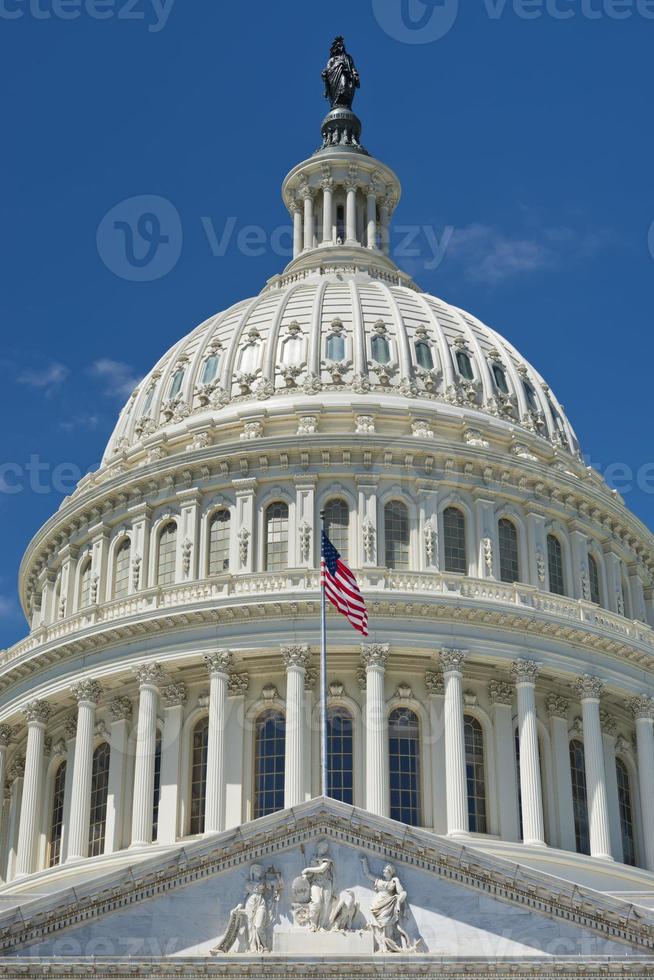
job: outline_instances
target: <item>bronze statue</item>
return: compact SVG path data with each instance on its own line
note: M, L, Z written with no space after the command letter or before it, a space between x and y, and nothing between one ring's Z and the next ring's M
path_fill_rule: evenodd
M325 83L325 96L329 101L332 108L341 107L351 109L356 90L360 85L360 77L352 58L346 51L343 36L338 36L334 41L331 47L329 60L327 66L322 73L322 77Z

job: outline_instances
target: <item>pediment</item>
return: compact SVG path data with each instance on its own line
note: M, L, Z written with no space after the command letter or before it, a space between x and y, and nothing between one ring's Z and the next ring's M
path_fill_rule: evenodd
M316 800L238 828L180 846L177 850L98 877L73 889L65 888L0 915L0 941L5 957L73 958L77 963L88 957L129 958L142 957L211 958L211 970L252 955L365 958L377 954L415 958L478 956L519 960L532 957L648 955L654 945L654 915L597 892L471 850L453 841L327 800ZM8 970L1 960L0 975Z

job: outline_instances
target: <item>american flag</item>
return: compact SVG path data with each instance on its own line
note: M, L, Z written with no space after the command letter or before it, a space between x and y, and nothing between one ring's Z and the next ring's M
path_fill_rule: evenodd
M354 628L365 636L368 636L368 616L364 599L360 591L355 577L323 530L321 540L321 581L324 586L326 596L335 608L346 617Z

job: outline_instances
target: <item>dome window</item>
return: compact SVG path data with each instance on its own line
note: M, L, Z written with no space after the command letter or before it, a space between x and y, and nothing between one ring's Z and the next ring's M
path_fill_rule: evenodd
M174 584L176 576L177 530L176 522L172 521L165 525L159 536L158 545L157 572L157 584L160 586Z
M387 503L384 509L385 555L385 563L387 568L398 570L408 570L410 565L409 558L409 549L410 537L408 509L400 500Z
M566 595L563 565L563 555L561 543L556 536L551 534L547 536L547 549L549 580L549 591L560 596Z
M92 765L90 821L88 855L94 857L104 853L109 783L110 747L107 742L102 742L94 751Z
M498 364L494 364L492 368L494 378L497 389L504 394L508 394L509 390L506 378L506 374L503 367Z
M335 362L339 362L345 359L345 338L340 334L333 333L327 338L326 347L326 353L327 359Z
M64 799L67 764L64 759L59 765L55 773L50 822L47 861L47 867L52 867L59 864L61 860L64 823Z
M431 349L428 343L424 341L417 341L415 345L416 360L419 367L429 371L433 369L434 365Z
M131 550L131 542L129 538L125 538L116 551L114 561L113 590L113 599L120 599L124 598L128 595L129 589L130 560Z
M390 715L388 722L390 795L390 818L411 826L419 826L421 822L420 815L421 808L420 789L421 778L420 767L420 727L417 715L408 708L402 707L394 710Z
M390 347L387 338L380 333L372 338L371 343L372 358L379 364L388 364L390 360Z
M500 562L500 578L502 582L512 584L519 581L520 577L518 540L518 532L512 521L502 517L498 523L499 558Z
M339 553L345 562L349 562L349 509L346 501L339 499L332 499L326 505L324 511L324 519L325 531Z
M230 542L230 514L228 510L222 509L215 513L210 522L209 541L209 564L208 571L210 576L219 575L229 570Z
M455 507L448 507L443 513L444 567L446 572L451 572L463 574L467 574L466 520L462 511Z
M285 757L285 717L280 711L270 710L261 715L257 720L255 730L255 793L253 818L256 819L282 809L284 805Z
M538 411L539 407L534 389L530 382L523 380L523 387L529 409L533 411Z
M328 747L328 755L329 797L350 805L354 804L353 789L353 758L354 754L353 735L354 726L352 716L344 707L338 706L329 710L327 731Z
M589 855L590 849L589 822L586 777L584 745L580 740L575 739L570 742L569 750L573 805L576 852Z
M212 383L217 376L220 359L219 354L213 353L205 360L202 376L202 384L207 385Z
M143 416L149 416L152 406L156 389L156 383L153 383L148 389L145 401L143 408Z
M459 373L463 379L470 381L474 380L474 374L470 357L465 351L459 350L456 354L456 360Z
M588 556L589 576L590 600L597 605L601 605L601 601L600 580L598 564L596 559L590 552Z
M478 719L467 713L464 717L464 724L466 767L468 794L468 807L469 829L471 833L487 833L484 738L482 726Z
M288 567L289 521L289 508L285 502L276 502L268 506L265 513L265 571L279 571Z
M189 833L193 835L204 833L206 800L206 784L209 718L205 716L198 721L193 729L191 759L191 793Z
M635 840L632 797L631 793L629 772L626 765L622 759L616 757L616 770L618 789L618 794L623 852L623 863L632 866L636 866L637 862Z
M178 368L175 372L172 379L169 395L169 399L174 399L180 393L184 377L184 368Z

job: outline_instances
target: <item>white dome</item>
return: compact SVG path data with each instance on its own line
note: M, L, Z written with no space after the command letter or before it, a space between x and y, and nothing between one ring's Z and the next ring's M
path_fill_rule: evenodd
M453 405L471 415L483 413L524 428L577 455L578 441L561 407L540 375L507 340L470 314L419 290L409 278L369 260L364 249L348 250L352 264L315 266L273 279L257 298L244 300L207 320L169 350L141 383L122 412L104 458L105 463L139 445L154 433L174 436L204 417L213 416L213 424L252 412L252 402L294 401L311 410L307 396L328 404L355 395L360 410L366 410L362 400L404 399L415 413L417 402L429 402L420 409L435 415Z

